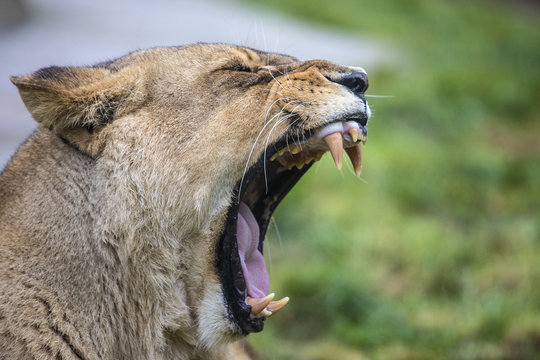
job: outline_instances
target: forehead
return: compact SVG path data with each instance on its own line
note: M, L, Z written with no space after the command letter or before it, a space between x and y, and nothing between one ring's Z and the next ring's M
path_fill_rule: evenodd
M268 65L283 65L298 61L297 59L289 55L266 52L250 48L232 45L222 44L195 44L186 46L174 47L162 47L137 51L126 55L118 59L95 65L101 67L106 67L112 70L122 68L126 66L145 63L158 63L163 62L187 65L199 65L224 64L233 62L249 65L255 65L259 66Z
M197 44L195 45L187 46L180 49L178 54L179 58L195 65L204 64L205 66L218 67L226 65L240 64L252 67L271 65L280 65L289 64L298 60L288 55L266 52L245 47L223 44Z
M230 56L249 63L250 62L261 63L265 64L280 65L287 64L298 61L295 57L288 55L283 54L266 52L250 48L235 46L231 46L231 48L229 51Z

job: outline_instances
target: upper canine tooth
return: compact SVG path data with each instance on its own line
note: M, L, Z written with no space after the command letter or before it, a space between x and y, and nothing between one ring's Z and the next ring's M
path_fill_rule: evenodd
M349 133L351 137L353 142L357 142L360 135L360 133L358 129L353 127L354 128L349 129Z
M255 298L247 297L246 302L247 304L251 306L251 313L255 315L260 314L273 299L275 295L276 294L272 293L263 298Z
M342 136L340 132L336 132L326 136L323 140L324 140L329 148L334 161L338 169L341 170L342 166L343 148L343 141Z
M361 145L360 143L356 145L345 149L349 157L354 168L355 173L357 177L359 177L361 173L362 169L362 158Z

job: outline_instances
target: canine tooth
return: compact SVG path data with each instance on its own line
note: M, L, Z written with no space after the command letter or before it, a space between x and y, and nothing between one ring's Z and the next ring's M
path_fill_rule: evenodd
M355 173L357 177L359 177L361 173L362 167L362 161L361 144L358 144L353 147L350 147L345 149L349 157L354 168Z
M351 137L353 142L357 142L360 135L359 131L358 129L353 127L354 128L349 129L349 133Z
M272 301L266 308L267 310L271 311L272 314L275 314L285 307L289 301L290 300L289 297L285 297L280 300L276 301Z
M275 295L276 294L272 293L263 298L257 298L247 297L246 302L246 303L252 307L251 309L251 313L255 315L260 314L273 299Z
M272 312L265 309L264 309L257 315L263 315L261 316L269 317L273 315L273 313Z
M343 141L341 133L337 132L328 135L323 139L326 143L329 148L334 161L339 171L342 167L343 147Z

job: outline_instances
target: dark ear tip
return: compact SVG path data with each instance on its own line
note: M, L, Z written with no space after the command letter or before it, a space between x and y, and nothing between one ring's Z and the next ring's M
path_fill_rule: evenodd
M43 86L34 80L32 74L27 75L13 76L12 77L11 75L10 80L17 88L22 89L40 89L44 88Z
M29 80L30 80L28 75L22 75L18 76L12 76L10 77L10 81L16 86L19 88L32 85L31 84Z
M13 84L17 86L18 85L20 84L20 76L10 76L10 80Z

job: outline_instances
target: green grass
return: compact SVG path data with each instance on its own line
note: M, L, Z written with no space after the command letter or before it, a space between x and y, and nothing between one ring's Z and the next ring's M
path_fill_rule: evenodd
M369 143L364 149L364 171L360 181L346 169L339 174L327 156L306 175L274 214L282 239L270 230L266 252L272 252L271 287L279 295L292 297L289 306L267 322L265 332L250 336L251 343L269 359L532 359L540 356L540 13L491 1L388 0L384 1L350 0L263 0L267 6L305 20L333 25L357 34L371 36L395 47L397 55L392 64L368 69L371 84L368 94L393 95L393 98L369 98L374 113L369 126Z

